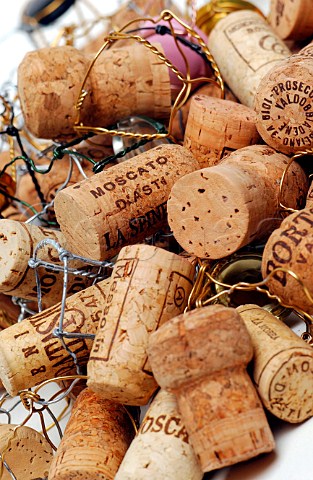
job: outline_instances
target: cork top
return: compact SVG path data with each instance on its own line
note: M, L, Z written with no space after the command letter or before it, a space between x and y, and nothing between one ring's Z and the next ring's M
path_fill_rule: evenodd
M210 306L194 310L178 316L166 323L150 336L148 352L153 372L160 387L171 390L177 390L199 378L206 376L223 369L246 364L251 360L253 353L249 335L240 316L236 310L219 305L210 305Z

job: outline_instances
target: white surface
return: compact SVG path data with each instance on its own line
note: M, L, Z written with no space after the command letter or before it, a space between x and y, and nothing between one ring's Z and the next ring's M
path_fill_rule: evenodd
M228 469L225 469L215 473L208 474L207 479L216 480L313 480L313 472L311 455L313 440L313 419L300 425L290 425L271 418L270 422L276 441L276 452ZM0 85L10 78L26 52L34 48L26 34L17 30L19 23L19 13L25 4L25 0L15 0L10 2L4 2L2 14L0 16L0 52L1 58ZM111 0L93 0L93 4L100 10L106 8L105 13L110 13L108 9L114 10L118 2ZM20 406L17 415L13 417L13 421L18 422L22 420L27 413ZM267 14L269 1L252 1ZM57 443L58 436L54 431L51 438ZM201 1L196 5L200 6L206 2ZM177 5L181 5L182 1L176 0ZM39 429L38 422L32 424ZM66 16L70 20L71 16L73 12ZM53 411L61 411L60 406Z

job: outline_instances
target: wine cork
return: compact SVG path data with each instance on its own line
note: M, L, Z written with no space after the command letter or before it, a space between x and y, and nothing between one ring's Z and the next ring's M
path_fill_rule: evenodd
M313 415L313 378L312 374L313 366L313 349L300 338L286 325L271 313L256 305L244 305L236 308L243 320L251 338L254 352L253 371L253 379L264 406L273 414L282 420L292 423L300 423Z
M0 332L0 377L5 388L11 396L16 395L19 391L33 386L45 380L61 376L76 374L76 369L72 357L65 349L61 341L54 333L58 327L61 311L61 305L57 304ZM63 323L63 330L70 333L95 334L100 319L102 315L108 290L109 281L105 280L67 298ZM82 367L87 364L93 340L89 338L74 338L64 338L64 342L70 350L76 354L78 364Z
M2 469L1 480L12 480L12 476L4 465L4 461L13 473L15 480L37 479L46 478L48 475L49 468L53 458L53 451L51 446L43 436L35 430L27 426L7 425L2 424L0 427L0 452L2 459L0 463L0 474Z
M259 143L260 137L256 128L256 116L254 111L244 105L229 101L220 99L212 98L202 95L197 95L192 98L184 139L184 147L191 151L193 155L198 161L201 168L212 166L218 164L221 158L227 155L233 151L243 147Z
M256 91L260 81L269 70L283 59L290 55L290 51L280 38L274 32L270 26L262 16L253 11L243 10L229 14L218 22L211 32L208 38L208 46L217 63L223 77L234 94L243 104L253 108L253 104Z
M156 389L157 385L151 373L146 351L149 335L161 325L168 320L184 310L192 287L195 268L189 261L170 252L148 245L125 246L121 251L113 268L107 301L87 366L88 378L88 387L111 400L130 405L145 405Z
M180 412L191 442L199 459L202 470L206 472L252 458L261 453L271 451L274 447L274 441L258 396L245 369L253 354L252 346L247 329L236 310L219 305L213 305L188 312L173 319L151 335L148 348L149 358L156 379L160 386L175 394Z
M124 245L138 243L162 228L166 225L167 217L166 209L168 196L173 185L180 177L198 168L198 163L188 151L179 145L160 145L135 157L81 182L58 193L55 199L55 211L61 230L70 246L71 251L90 258L101 260L114 257Z
M279 271L272 276L267 283L270 292L278 296L285 305L301 309L312 315L313 313L313 304L306 294L300 282L305 286L312 298L313 295L313 208L306 208L290 215L282 222L281 226L272 233L267 242L264 249L262 263L262 272L263 278L267 277L271 272L277 268L283 268L295 273L299 280L296 279L285 271Z
M276 149L289 155L312 148L313 140L312 120L313 116L312 106L313 90L312 84L313 64L313 42L296 54L281 62L274 67L264 76L257 89L254 106L257 116L257 127L261 136L266 143Z
M280 38L284 39L303 40L312 36L313 32L313 13L311 0L271 0L268 20L273 29L278 35Z
M113 480L120 464L135 433L134 427L125 407L101 398L86 388L78 397L73 407L70 418L65 430L64 435L49 470L49 480L80 480L84 478L91 480L98 480L102 479Z
M111 49L104 52L93 65L85 85L86 96L82 106L80 122L86 125L108 127L121 118L134 114L147 115L153 118L165 118L169 116L171 104L169 74L168 67L158 57L145 47L136 44L122 49ZM18 68L18 88L25 124L32 134L39 138L64 139L75 136L74 124L77 118L76 102L92 56L86 55L70 46L41 49L27 53ZM50 115L53 107L54 114Z
M10 296L0 293L0 331L10 326L15 323L17 323L20 312L20 307L12 302L12 298Z
M31 258L38 243L48 238L53 240L66 248L66 243L61 232L33 225L6 219L0 220L0 254L1 258L0 281L0 292L9 295L13 295L32 300L37 300L37 290L36 279L34 269L30 267L28 263ZM42 302L43 308L46 308L62 300L63 277L63 273L52 270L48 268L39 267L38 272L41 286ZM85 288L93 282L91 278L69 274L68 281L67 294L71 295ZM63 262L59 258L57 250L48 245L38 251L37 259L57 265L63 265ZM79 261L69 261L69 267L74 268L86 269L86 265Z
M309 188L306 200L306 208L313 208L313 183L312 183Z
M265 238L281 220L279 213L280 181L289 159L285 156L266 146L256 145L240 149L232 153L218 165L199 170L185 176L177 181L172 189L168 202L168 221L178 243L188 252L202 258L219 259L227 256L253 241ZM306 194L307 186L307 180L304 172L299 165L293 162L293 169L287 172L282 192L282 202L292 208L298 208Z
M189 442L189 437L180 415L174 395L164 390L160 390L150 406L144 418L139 430L138 434L132 442L123 460L115 477L115 480L145 480L148 478L163 478L169 480L202 480L203 474L193 449Z

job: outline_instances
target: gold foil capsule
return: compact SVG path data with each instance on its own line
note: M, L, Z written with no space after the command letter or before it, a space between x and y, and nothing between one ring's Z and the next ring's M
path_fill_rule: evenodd
M228 14L238 10L252 10L258 13L263 16L263 14L256 6L249 2L241 0L213 0L206 4L197 11L196 18L196 24L207 36L218 22L220 20L227 16Z

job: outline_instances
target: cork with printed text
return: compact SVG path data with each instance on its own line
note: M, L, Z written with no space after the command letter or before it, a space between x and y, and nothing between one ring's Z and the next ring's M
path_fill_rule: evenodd
M311 315L313 314L313 208L307 208L291 214L282 222L281 226L272 233L267 242L263 251L262 266L262 274L264 279L277 268L281 268L285 270L275 272L267 282L270 292L278 296L285 305L300 309Z
M253 366L253 379L264 406L273 414L282 420L292 423L299 423L311 417L313 412L313 349L299 337L284 323L265 309L255 305L244 305L237 308L249 332L253 346L254 353Z
M69 245L72 252L91 258L100 260L111 258L117 254L123 246L140 242L145 238L162 229L167 223L167 200L173 184L182 176L199 168L198 162L194 158L190 152L179 145L161 145L111 168L77 184L60 191L55 197L55 213L61 229Z
M191 262L180 256L156 247L147 245L126 246L121 250L113 269L105 308L97 332L87 367L88 379L88 386L106 398L122 403L132 405L145 405L156 389L157 385L153 377L147 357L147 348L149 336L165 322L183 311L187 303L189 294L192 288L195 269Z
M150 336L148 351L152 370L159 385L175 394L180 412L192 445L199 460L203 472L207 472L243 461L263 453L272 451L274 447L274 440L258 395L246 370L247 365L253 354L252 344L247 330L238 312L234 309L218 305L211 305L182 314L166 323Z
M21 426L10 424L0 424L0 448L1 460L0 464L1 480L12 480L12 478L19 480L46 478L53 458L53 451L52 447L44 437L34 429L27 426ZM4 464L5 462L15 477L11 476Z
M279 37L285 40L303 40L312 37L313 27L313 13L311 0L271 0L268 20L270 24Z
M85 389L78 397L73 407L70 418L65 430L63 438L59 446L49 471L49 480L80 480L84 478L91 480L113 480L120 464L135 434L134 426L124 406L115 403L101 398L89 389Z
M8 393L13 396L23 389L29 388L45 380L61 376L76 374L76 369L73 358L63 345L60 339L54 334L59 325L61 309L60 303L0 332L0 378ZM90 287L67 298L63 323L63 330L68 333L95 334L99 322L102 317L108 290L109 280L104 280ZM87 364L92 344L92 338L74 338L64 338L65 345L76 355L78 363L82 367Z
M115 480L142 480L158 478L163 478L169 480L202 480L203 474L193 449L189 442L189 437L180 415L174 395L166 390L160 390L151 404L141 424L138 434L132 442L122 462L116 475Z

